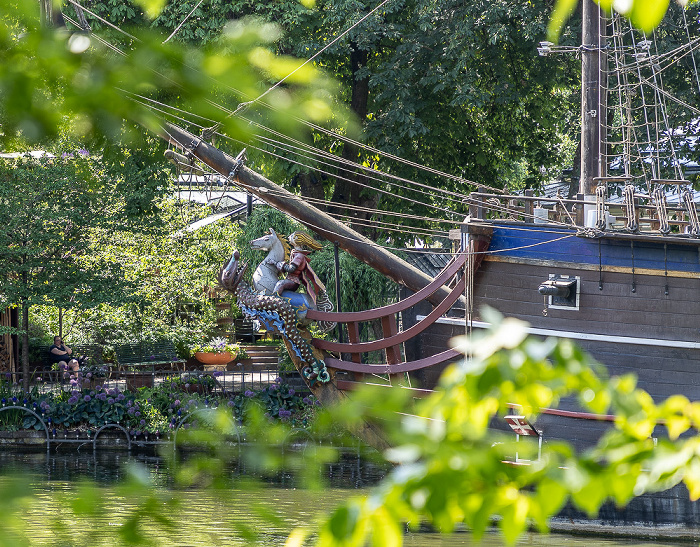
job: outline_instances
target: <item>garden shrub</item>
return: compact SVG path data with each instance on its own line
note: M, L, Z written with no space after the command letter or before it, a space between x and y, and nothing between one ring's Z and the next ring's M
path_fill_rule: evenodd
M221 373L212 374L185 374L180 377L167 379L153 388L141 388L134 392L126 391L107 385L94 385L80 376L71 378L68 390L43 393L35 386L27 393L7 375L0 379L0 403L3 407L17 405L31 409L40 415L53 433L68 429L93 430L110 423L120 424L136 435L147 433L162 435L176 428L183 418L199 408L224 407L231 411L237 423L244 424L249 407L254 404L271 420L283 421L295 427L307 427L318 403L313 396L303 396L278 378L273 384L261 390L234 394L214 391L217 386L215 376ZM42 429L43 425L37 417L20 409L0 412L0 430ZM190 393L185 389L198 384L204 387L201 393Z

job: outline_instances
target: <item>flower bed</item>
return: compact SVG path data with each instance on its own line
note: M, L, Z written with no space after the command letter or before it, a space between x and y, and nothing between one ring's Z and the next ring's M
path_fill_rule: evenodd
M28 412L22 409L9 409L0 413L0 430L15 431L24 429L37 430L43 429L42 419L54 434L58 431L70 429L95 429L110 423L119 424L135 434L146 433L163 434L176 428L184 416L200 407L229 407L237 420L243 424L248 405L257 404L270 419L287 421L295 427L306 427L318 402L311 396L303 397L280 380L261 390L235 394L213 393L216 380L212 375L198 375L192 374L164 381L155 387L123 391L109 385L84 383L82 378L71 378L70 391L62 391L42 393L36 385L27 393L22 391L19 385L11 383L7 378L0 379L0 409L11 406L23 407L33 412ZM194 394L191 386L199 386Z

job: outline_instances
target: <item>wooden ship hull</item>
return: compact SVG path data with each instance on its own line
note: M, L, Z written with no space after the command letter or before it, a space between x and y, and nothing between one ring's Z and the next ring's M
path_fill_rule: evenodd
M470 327L478 330L489 326L480 320L479 308L488 306L529 323L529 332L535 336L571 339L606 367L610 375L634 374L638 379L638 386L650 393L657 403L674 394L682 394L692 401L700 400L700 247L700 240L694 237L617 233L598 233L596 237L586 237L580 229L552 224L538 224L510 221L475 221L463 226L467 237L490 235L490 242L479 268L474 273L472 290L474 311ZM700 527L700 504L690 501L687 489L680 484L669 490L636 498L624 509L608 503L601 511L595 525L607 524L619 527L629 525L673 525L676 534L680 526L691 537L697 538ZM546 442L565 441L580 451L595 445L606 430L614 425L612 416L591 414L582 410L575 399L567 398L555 409L543 409L535 424ZM451 337L464 334L467 323L463 309L454 309L450 315L439 318L411 347L418 351L409 357L418 360L445 348ZM539 286L553 278L575 281L571 296L566 301L540 294ZM567 528L591 528L591 521L570 506L563 511ZM419 371L414 379L427 389L434 387L443 366ZM428 306L422 306L403 318L407 324L424 319ZM509 431L505 420L493 422L493 428ZM653 435L665 435L664 428L658 427Z
M469 223L465 229L493 231L490 246L474 276L473 296L474 316L471 326L476 329L488 326L480 320L478 310L483 306L493 307L502 313L529 322L532 335L571 339L605 365L613 376L632 372L637 375L640 387L648 391L657 402L679 392L694 400L700 400L700 298L700 239L671 237L658 241L644 235L612 234L591 238L577 235L577 229L553 225L513 223ZM465 332L465 316L460 309L451 317L443 317L413 345L422 353L411 358L420 358L447 347L447 339ZM542 283L552 278L575 280L574 293L568 301L557 302L555 297L543 296L538 290ZM590 433L584 427L571 438L579 448L587 447L598 438L601 425L592 424ZM425 387L432 387L438 375L436 371L424 371L422 382ZM418 309L413 317L420 320L426 315ZM565 410L577 410L572 403L565 403Z

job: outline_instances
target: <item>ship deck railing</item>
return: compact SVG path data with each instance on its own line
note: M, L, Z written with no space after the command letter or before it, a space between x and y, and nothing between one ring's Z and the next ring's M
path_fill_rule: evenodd
M584 200L582 195L578 194L575 198L535 196L527 189L524 194L501 194L479 191L471 193L467 201L469 205L469 212L472 219L489 220L506 220L536 224L548 224L565 225L574 228L587 227L584 218L584 207L596 207L596 201ZM651 197L645 194L635 194L634 212L639 232L658 233L661 225L656 205L652 203ZM686 233L692 224L689 211L684 206L671 203L666 205L667 221L673 235ZM629 217L626 213L625 204L617 201L606 200L603 205L607 215L607 228L611 230L624 230L628 223Z

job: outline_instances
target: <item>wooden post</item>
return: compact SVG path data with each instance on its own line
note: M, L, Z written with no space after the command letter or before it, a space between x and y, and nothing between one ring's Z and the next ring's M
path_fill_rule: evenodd
M336 303L336 312L342 312L340 303L341 302L340 295L341 286L340 281L339 247L338 243L334 243L334 252L335 274L335 281ZM338 341L342 343L343 338L342 325L341 323L337 323L337 333Z
M599 6L591 0L583 0L582 43L582 75L581 108L582 123L581 136L581 173L579 191L584 195L584 199L595 194L595 187L594 178L602 176L606 170L600 166L605 157L601 157L601 143L605 138L604 124L606 113L603 107L603 88L604 68L602 48L604 44L606 24L603 12Z
M533 203L530 199L524 201L524 222L534 222ZM526 189L523 194L527 197L531 197L535 194L532 189Z

